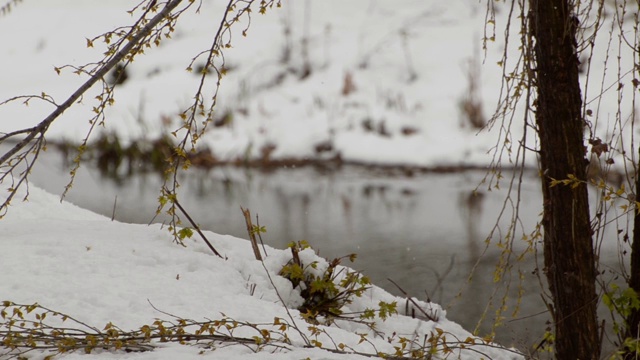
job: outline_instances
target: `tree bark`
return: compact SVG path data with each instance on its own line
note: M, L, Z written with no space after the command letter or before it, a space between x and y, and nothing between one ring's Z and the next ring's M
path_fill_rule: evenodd
M570 0L529 0L531 15L530 31L535 38L535 77L537 89L536 121L540 143L540 160L542 172L543 201L544 257L545 270L553 302L553 315L555 327L555 350L557 359L599 359L600 344L596 313L597 301L595 286L595 267L587 188L585 184L551 186L551 179L566 179L571 175L582 181L586 180L584 132L584 122L581 116L581 97L578 73L578 58L576 52L576 38L577 18L572 17Z
M629 287L634 290L640 297L640 212L636 209L634 220L633 239L631 246L631 259L630 268L631 276L628 283ZM633 309L626 320L626 327L625 338L631 338L638 339L640 332L640 309ZM636 173L635 193L640 195L640 161ZM624 356L624 360L630 360L637 359L638 354L634 351L628 351Z

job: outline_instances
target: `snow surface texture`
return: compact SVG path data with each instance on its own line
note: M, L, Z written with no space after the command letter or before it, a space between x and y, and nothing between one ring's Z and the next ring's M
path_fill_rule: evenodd
M58 197L32 187L28 202L16 201L2 222L0 262L0 299L25 304L38 303L50 309L64 313L90 325L101 328L110 321L124 330L137 329L158 319L173 320L151 307L180 317L200 321L223 318L223 314L238 321L257 323L273 323L275 317L289 319L280 298L288 306L297 325L310 339L314 339L295 307L301 303L299 289L293 289L291 283L276 274L291 256L289 251L267 248L268 255L263 264L254 259L248 240L204 232L214 246L226 259L216 258L200 240L188 241L187 248L173 244L169 233L158 225L149 226L120 223L60 201ZM385 321L378 320L377 335L361 324L338 320L338 326L322 327L336 343L348 344L358 351L371 353L376 351L368 342L358 344L361 334L366 333L379 352L395 352L386 338L402 336L420 339L441 328L451 341L467 339L471 334L446 318L446 313L436 304L416 300L420 307L439 316L437 322L418 319L403 315L395 315ZM245 345L220 346L217 350L204 352L207 359L313 359L366 358L353 355L341 355L318 349L304 348L304 342L294 330L289 331L293 344L283 349L255 353ZM98 352L94 357L104 359L201 359L200 347L162 344L151 353ZM364 295L344 310L348 312L376 308L378 303L398 301L400 313L406 300L392 295L373 285ZM513 351L479 345L472 348L493 359L520 359ZM477 359L483 355L475 351L467 350L450 354L449 358ZM327 262L306 249L300 255L303 262L318 261L320 268ZM329 337L323 334L317 339L324 344L331 344ZM65 359L81 358L82 354L68 354ZM269 281L266 270L274 282Z

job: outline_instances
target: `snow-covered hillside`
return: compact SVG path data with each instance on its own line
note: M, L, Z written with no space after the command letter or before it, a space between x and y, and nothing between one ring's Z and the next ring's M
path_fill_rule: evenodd
M484 25L484 8L477 3L464 1L441 3L409 0L402 3L358 1L287 2L263 15L254 15L246 38L237 33L225 54L227 73L220 88L217 122L200 142L201 148L209 148L217 159L260 158L267 150L271 159L299 158L322 159L335 157L354 162L427 166L446 165L487 165L492 158L486 153L496 144L500 131L479 133L466 119L462 104L469 95L469 72L478 75L476 95L485 121L491 116L497 100L501 69L496 63L502 51L498 45L488 51L484 68L477 62L484 56L480 49ZM68 0L56 0L45 3L24 2L0 20L0 33L15 34L0 40L3 49L2 68L0 84L0 100L20 94L49 94L59 102L71 93L84 78L64 69L59 76L53 69L68 64L79 65L100 59L104 44L94 42L94 48L86 48L87 39L133 21L125 12L131 3L121 0L98 4ZM106 128L98 130L116 134L122 139L155 138L178 126L178 114L190 104L199 80L197 73L185 70L194 56L209 46L224 4L204 0L199 15L191 10L181 16L173 36L129 65L127 81L116 88L116 105L108 110ZM92 92L49 129L49 138L77 141L86 135L96 92ZM3 124L3 131L33 124L52 108L47 104L32 101L27 109L20 102L0 107L0 117L21 120Z

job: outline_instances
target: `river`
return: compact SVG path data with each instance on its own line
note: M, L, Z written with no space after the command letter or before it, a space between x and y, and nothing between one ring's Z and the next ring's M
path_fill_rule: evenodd
M532 254L519 261L512 255L510 259L511 271L496 281L493 274L504 250L495 244L505 233L510 217L510 204L500 223L502 231L494 234L490 246L484 242L496 222L505 202L511 173L505 173L498 189L481 183L487 172L479 171L440 173L395 171L343 165L338 171L313 167L287 168L265 171L221 166L208 171L192 170L181 177L180 202L203 229L247 239L246 228L240 207L249 208L267 230L263 237L266 244L283 249L290 241L307 240L323 257L332 258L356 252L358 259L351 266L369 276L374 283L397 295L401 295L402 291L425 300L429 299L447 308L447 317L469 330L475 329L480 319L485 318L478 327L479 335L491 334L496 313L506 295L504 319L496 331L496 341L504 345L525 349L540 342L550 319L540 296L540 282L536 274L536 261ZM149 223L155 214L161 181L157 174L141 174L117 179L106 177L87 163L79 171L66 200L123 222ZM32 183L50 192L60 194L69 179L68 171L60 154L46 152L32 174ZM531 231L538 220L541 209L541 198L536 171L524 173L521 192L520 217L525 230ZM603 251L599 259L616 262L616 251ZM514 242L515 251L520 251L526 247L519 231ZM513 319L513 312L519 304L519 310ZM473 269L473 280L468 281ZM388 279L398 284L401 290Z

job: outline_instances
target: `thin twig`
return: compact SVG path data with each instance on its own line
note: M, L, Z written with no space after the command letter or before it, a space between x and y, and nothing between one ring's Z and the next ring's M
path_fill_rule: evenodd
M263 260L259 260L268 278L271 285L272 285L275 292L289 318L291 322L290 326L298 332L302 339L305 343L307 347L311 347L311 344L307 336L300 330L295 321L290 311L280 294Z
M114 221L115 217L117 202L117 196L116 194L113 205L111 221Z
M177 199L176 200L175 198L174 203L185 216L204 241L212 251L214 254L221 258L224 258L217 251L202 232L199 227L190 216L186 211L180 204Z
M391 282L393 284L405 295L406 299L414 305L420 312L424 314L426 318L432 321L437 322L438 320L439 319L431 314L429 314L411 298L409 294L395 282L392 279L388 278L387 280Z
M268 255L263 240L261 236L261 231L258 231L258 237L260 241L262 247L266 258ZM260 229L261 229L259 221L259 217L257 213L256 215L256 224L259 230Z
M9 133L3 133L5 134L1 137L0 138L0 143L12 137L16 136L20 134L29 133L35 130L35 127L31 127L33 128L28 128L14 131Z

